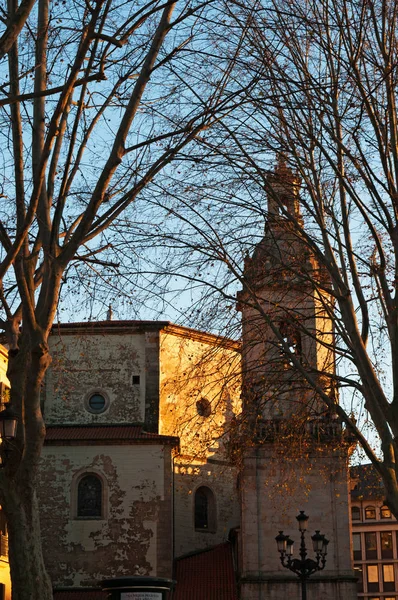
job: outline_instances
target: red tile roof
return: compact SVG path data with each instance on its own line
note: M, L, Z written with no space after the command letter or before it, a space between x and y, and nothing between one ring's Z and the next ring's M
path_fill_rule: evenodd
M107 600L107 594L101 590L79 589L71 589L69 590L54 590L53 595L54 600Z
M177 559L175 577L177 584L172 600L238 600L237 589L233 561L232 547L230 543L226 542L210 549ZM55 600L106 600L107 594L99 590L81 589L55 590L53 596Z
M238 598L231 543L227 542L219 545L208 550L184 557L176 560L176 565L175 578L177 582L176 589L172 600L237 600Z
M119 441L124 442L168 444L174 445L178 445L178 437L160 435L155 433L149 433L144 431L142 425L132 425L127 424L123 425L76 425L54 426L47 426L46 438L46 442L95 442L115 442Z

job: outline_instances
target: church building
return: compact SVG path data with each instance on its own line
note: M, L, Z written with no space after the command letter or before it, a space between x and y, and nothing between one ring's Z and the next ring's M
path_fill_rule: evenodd
M172 600L276 600L301 598L299 577L283 566L274 537L282 531L295 541L295 557L299 556L300 539L295 518L300 509L310 516L307 546L311 545L309 535L319 529L329 540L326 564L308 580L308 600L353 600L358 596L351 561L348 478L348 454L351 446L332 407L338 400L333 378L335 365L331 299L327 293L328 278L291 221L302 224L299 200L300 182L282 160L268 176L268 219L263 238L245 262L242 290L238 294L237 308L242 314L242 341L238 342L163 321L114 321L56 324L49 341L53 362L46 376L41 402L48 433L41 460L39 493L45 558L57 600L105 600L100 580L127 575L168 577L178 581Z
M45 559L55 588L96 587L105 578L126 575L155 575L159 577L173 577L173 558L223 543L227 540L229 531L239 523L239 508L236 485L236 470L227 459L225 447L228 440L228 425L240 411L239 344L165 322L108 321L88 324L67 324L56 326L51 337L52 364L43 393L43 407L47 428L47 437L42 458L40 486L44 548L52 547Z

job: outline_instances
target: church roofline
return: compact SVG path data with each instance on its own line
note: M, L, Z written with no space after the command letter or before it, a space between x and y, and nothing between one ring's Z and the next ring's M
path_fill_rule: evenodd
M67 323L55 323L52 328L52 334L55 335L62 332L63 335L73 335L77 333L82 333L94 335L100 333L143 333L149 331L161 331L165 333L192 339L206 343L217 345L238 351L242 350L240 341L233 340L229 338L183 326L175 324L169 321L131 320L107 320L105 321L98 321Z

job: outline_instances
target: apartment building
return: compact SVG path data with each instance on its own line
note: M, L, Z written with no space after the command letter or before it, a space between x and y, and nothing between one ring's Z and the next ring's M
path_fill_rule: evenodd
M351 499L352 541L354 569L358 577L358 599L369 600L398 600L398 523L392 515L390 510L384 503L382 482L370 463L351 468Z

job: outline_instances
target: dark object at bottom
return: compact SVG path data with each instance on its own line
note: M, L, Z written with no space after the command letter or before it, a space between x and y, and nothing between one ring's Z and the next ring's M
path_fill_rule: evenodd
M175 581L170 579L154 577L132 576L130 577L122 577L103 580L101 584L103 590L108 593L108 600L171 600L170 593L174 587Z

